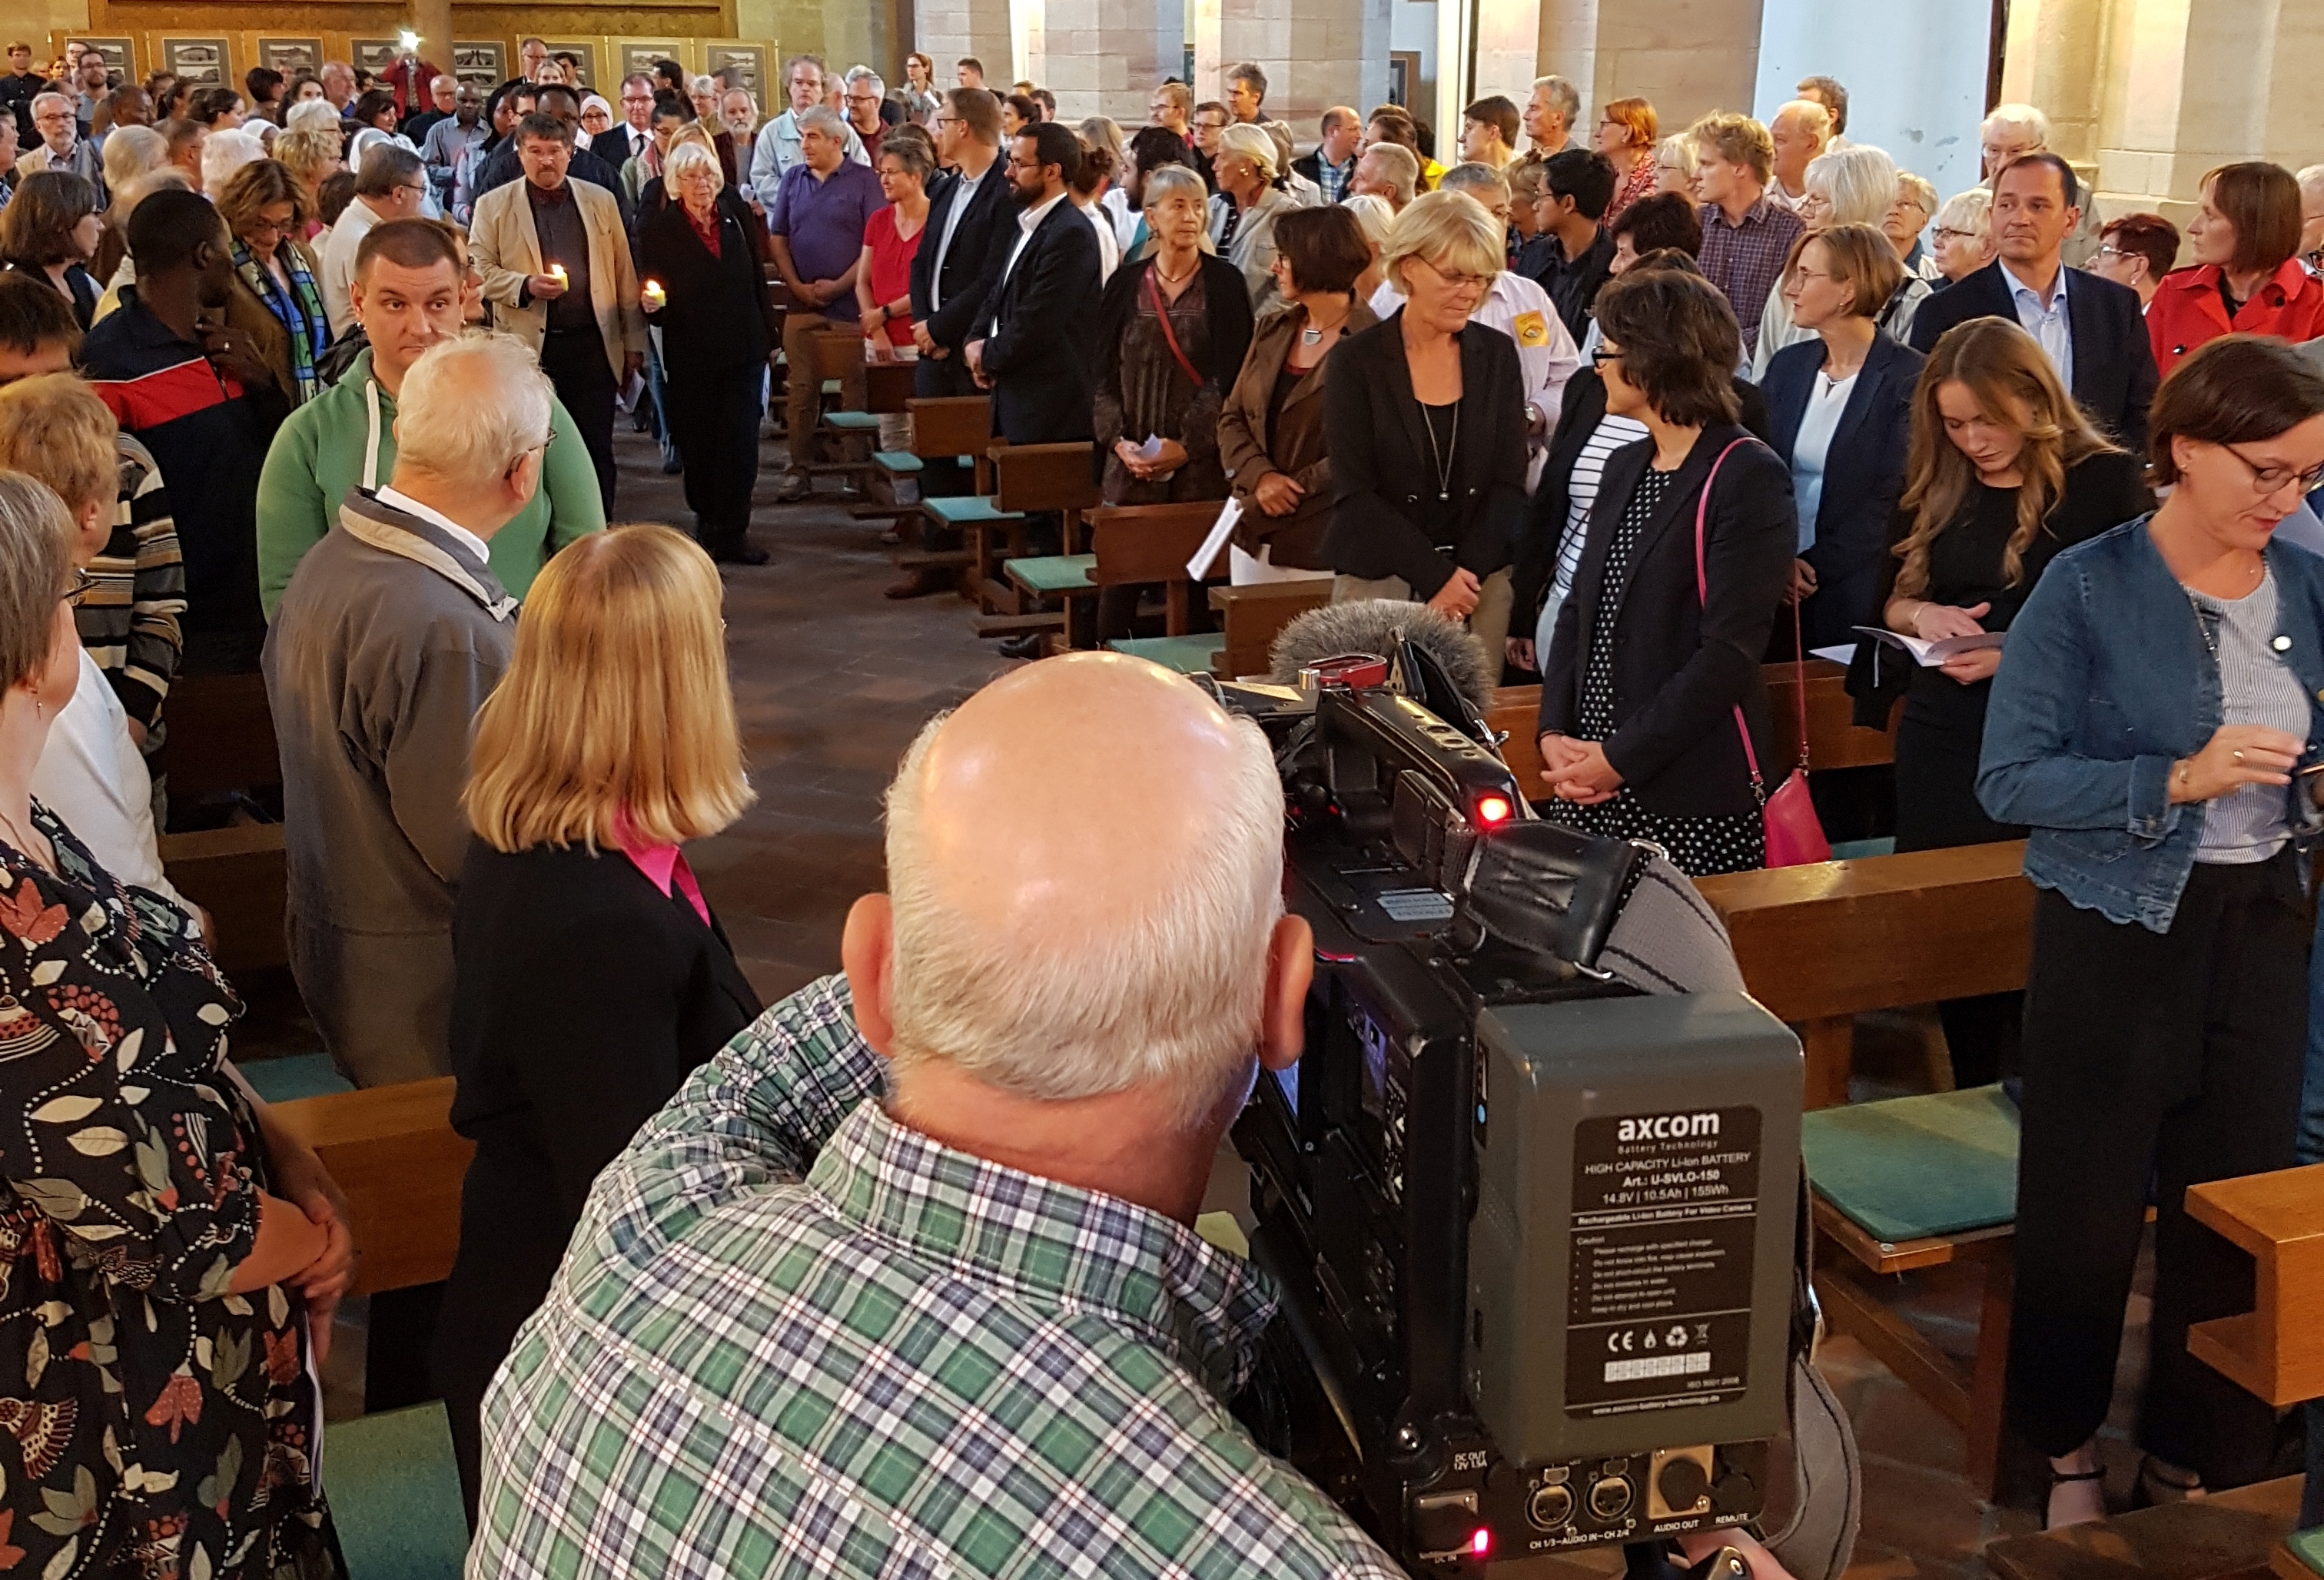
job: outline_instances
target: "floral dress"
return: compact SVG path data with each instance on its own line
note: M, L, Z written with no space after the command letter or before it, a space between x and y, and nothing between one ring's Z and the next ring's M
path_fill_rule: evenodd
M254 1248L268 1167L254 1111L225 1070L227 1025L242 1009L176 906L114 881L58 820L36 804L32 821L53 845L60 878L0 843L0 1574L183 1580L331 1580L345 1571L319 1482L320 1398L309 1359L302 1298L277 1285L243 1296L226 1292L235 1267Z

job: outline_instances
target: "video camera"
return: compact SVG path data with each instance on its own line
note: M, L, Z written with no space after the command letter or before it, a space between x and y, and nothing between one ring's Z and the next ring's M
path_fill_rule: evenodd
M1287 800L1287 904L1314 927L1316 961L1302 1061L1262 1080L1231 1132L1252 1173L1253 1254L1286 1292L1256 1400L1243 1409L1260 1439L1313 1477L1410 1569L1433 1574L1559 1550L1657 1538L1752 1521L1764 1508L1771 1438L1784 1427L1794 1329L1802 1055L1790 1031L1743 994L1646 995L1595 965L1647 853L1535 819L1481 718L1423 647L1400 639L1391 659L1355 653L1305 667L1295 686L1219 685L1227 705L1259 720L1276 748Z

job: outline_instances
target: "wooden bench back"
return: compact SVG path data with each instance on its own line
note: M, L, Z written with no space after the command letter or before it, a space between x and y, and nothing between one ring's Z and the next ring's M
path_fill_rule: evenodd
M1091 577L1100 587L1159 582L1186 582L1186 563L1201 547L1218 515L1218 502L1102 507L1091 513L1092 551L1097 560Z
M257 673L180 676L172 683L163 711L167 732L156 766L167 775L171 798L188 801L222 791L263 788L281 784L282 772L263 677Z
M912 454L925 459L984 455L992 442L991 398L982 395L909 399L904 407L913 417Z
M213 938L211 955L227 975L288 965L285 923L287 881L284 827L278 824L233 824L221 828L161 836L157 844L167 878L180 892L210 913Z
M1007 512L1085 512L1100 504L1102 497L1093 467L1093 447L1088 440L1064 443L991 447L989 452L995 469L995 506Z
M905 412L913 396L915 367L909 363L883 364L873 362L864 365L866 400L862 410L876 414L896 414Z
M452 1130L448 1116L456 1082L449 1077L274 1104L272 1111L291 1132L314 1148L348 1200L363 1256L354 1293L364 1294L436 1282L448 1276L458 1247L461 1189L474 1145Z
M1306 580L1258 583L1240 587L1213 587L1209 592L1209 607L1221 614L1225 641L1217 673L1231 679L1264 674L1268 670L1273 642L1285 627L1302 614L1330 603L1333 583L1329 577Z
M1845 692L1846 668L1827 661L1811 658L1804 662L1810 765L1815 771L1887 763L1893 762L1895 709L1892 709L1886 728L1878 730L1857 726L1853 722L1854 701ZM1766 665L1764 673L1778 747L1777 769L1784 773L1798 760L1799 679L1792 663Z
M2324 1164L2195 1185L2187 1189L2186 1213L2254 1257L2255 1301L2253 1312L2198 1323L2189 1329L2189 1351L2264 1401L2279 1408L2324 1396Z

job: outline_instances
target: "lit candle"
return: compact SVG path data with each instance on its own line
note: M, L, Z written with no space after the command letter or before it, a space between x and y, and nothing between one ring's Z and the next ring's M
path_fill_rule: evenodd
M549 267L549 273L561 289L567 284L567 271L562 263L552 263Z
M648 279L643 283L642 291L644 304L650 310L659 310L667 305L667 296L665 289L658 281Z

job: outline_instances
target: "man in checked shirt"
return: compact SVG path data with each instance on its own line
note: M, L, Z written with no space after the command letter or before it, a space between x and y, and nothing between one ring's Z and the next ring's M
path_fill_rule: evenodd
M842 940L845 969L776 1006L689 1082L598 1179L555 1285L500 1372L484 1405L483 1482L471 1577L1039 1575L1395 1579L1402 1574L1314 1485L1259 1449L1227 1412L1277 1300L1263 1272L1192 1232L1217 1145L1263 1064L1282 1070L1298 1058L1313 938L1280 901L1282 794L1265 740L1181 678L1125 655L1081 653L1023 668L921 734L888 796L888 892L858 900Z

